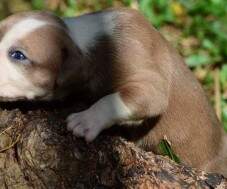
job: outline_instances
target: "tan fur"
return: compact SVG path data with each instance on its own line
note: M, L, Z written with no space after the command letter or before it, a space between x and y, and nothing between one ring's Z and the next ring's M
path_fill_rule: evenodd
M29 65L15 65L34 86L45 91L43 96L38 95L33 98L47 99L58 98L73 93L82 95L89 94L93 101L97 101L88 109L68 117L68 128L73 131L75 135L84 137L91 142L102 130L115 124L127 125L119 128L122 135L126 132L128 139L133 141L146 150L152 150L159 154L158 144L165 137L170 141L173 149L183 162L195 167L209 171L219 172L227 176L227 147L226 136L200 85L179 55L159 33L136 11L128 9L111 9L96 14L107 14L102 18L104 29L105 23L110 23L101 39L93 39L94 44L87 44L92 49L81 50L73 39L73 30L69 36L69 30L58 18L46 13L39 12L35 13L24 13L9 18L0 25L1 38L18 21L27 17L32 17L39 20L45 20L48 24L33 31L18 41L17 45L22 46L26 51L33 64ZM129 126L128 122L137 123L137 126Z
M165 137L171 142L173 149L183 161L191 165L202 169L208 164L213 164L217 156L224 162L214 163L217 164L221 163L221 167L225 167L222 173L227 174L227 151L221 154L219 153L223 146L222 141L225 134L222 130L220 124L201 87L183 61L177 54L155 29L150 26L136 11L124 11L120 13L119 20L119 27L121 31L116 38L117 41L118 59L119 64L116 73L118 81L117 90L121 92L123 100L130 109L134 111L135 117L149 118L155 116L159 116L158 121L154 123L148 120L146 124L150 124L152 128L141 138L137 141L141 146L148 150L159 152L158 145L161 139Z

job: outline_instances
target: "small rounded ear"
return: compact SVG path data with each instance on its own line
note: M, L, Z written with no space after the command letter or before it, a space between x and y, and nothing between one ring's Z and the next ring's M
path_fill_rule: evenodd
M66 48L65 47L61 49L61 64L60 64L58 73L56 81L56 87L58 87L62 85L64 79L65 73L66 66L65 61L67 60L68 56L69 56Z
M78 75L80 71L80 69L82 65L81 63L82 55L79 49L72 43L70 44L68 43L65 47L61 49L62 58L60 68L59 66L59 70L56 82L56 86L61 88L68 85L72 82L73 78L75 78L75 75Z
M65 47L61 49L62 58L61 63L58 74L56 82L57 87L59 87L63 86L66 81L68 78L69 73L72 71L70 71L72 68L72 64L71 66L72 62L71 61L69 49L68 49Z

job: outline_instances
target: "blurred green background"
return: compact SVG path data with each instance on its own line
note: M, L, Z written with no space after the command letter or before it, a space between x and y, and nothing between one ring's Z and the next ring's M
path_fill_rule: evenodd
M218 115L221 120L226 131L227 131L227 46L227 1L223 0L0 0L0 17L1 19L13 13L28 10L50 10L61 16L72 16L81 14L114 6L116 7L125 6L140 10L154 26L158 28L163 35L174 45L185 58L187 64L192 69L196 76L203 85Z

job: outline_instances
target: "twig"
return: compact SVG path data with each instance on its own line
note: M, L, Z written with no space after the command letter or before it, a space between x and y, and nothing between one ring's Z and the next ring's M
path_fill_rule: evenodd
M1 153L11 148L19 141L21 134L19 134L14 142L13 141L10 137L10 145L9 145L2 149L0 149L0 153ZM7 128L0 133L0 137L2 135L6 135L7 133L6 134L7 131L12 129L14 127L12 126L11 126Z
M8 146L2 149L0 149L0 153L1 153L13 147L20 139L21 135L19 134L14 142L11 141L11 144Z

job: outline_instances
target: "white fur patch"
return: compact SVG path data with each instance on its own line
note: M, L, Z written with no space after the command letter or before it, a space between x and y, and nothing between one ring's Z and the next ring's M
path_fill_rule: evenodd
M28 18L28 19L23 20L14 25L9 31L5 34L0 43L0 49L7 49L14 44L15 44L16 41L23 38L28 34L41 27L47 24L46 22L32 18Z
M88 141L90 141L94 140L101 131L112 126L113 124L120 123L125 120L126 120L130 119L131 113L129 109L124 103L118 93L113 93L115 94L108 95L104 97L98 101L88 109L82 112L71 114L67 119L68 125L68 129L73 131L73 132L76 136L83 137Z
M33 99L36 95L40 95L43 93L42 89L36 87L24 74L24 70L20 67L10 61L8 54L9 48L16 45L17 40L24 38L24 37L38 28L39 28L47 24L46 22L34 19L35 18L30 18L23 20L14 25L3 37L0 43L0 97L11 98L24 98Z
M43 95L43 93L42 89L35 87L33 83L27 78L23 75L23 70L21 70L17 67L13 66L7 59L3 59L4 63L2 65L0 62L0 97L11 98L23 98L32 99L36 96Z

